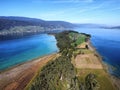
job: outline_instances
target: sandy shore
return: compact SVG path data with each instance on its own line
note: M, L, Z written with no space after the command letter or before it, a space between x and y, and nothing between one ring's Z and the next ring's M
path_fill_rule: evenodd
M17 66L8 70L4 71L5 72L0 73L0 90L23 90L27 84L32 78L39 69L45 65L48 61L52 60L52 59L57 57L57 54L51 54L53 55L49 55L36 59L25 63Z

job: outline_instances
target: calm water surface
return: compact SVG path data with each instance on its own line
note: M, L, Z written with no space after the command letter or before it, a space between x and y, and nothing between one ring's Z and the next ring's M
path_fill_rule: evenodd
M18 39L11 40L5 41L0 41L0 70L3 70L18 64L31 60L38 57L46 55L57 52L58 50L57 46L56 45L56 41L54 36L52 36L45 34L39 34L41 35L36 35L22 38ZM96 50L100 53L103 58L104 63L108 64L114 67L109 68L109 72L114 75L118 77L120 77L120 30L116 29L107 29L89 28L77 28L76 31L87 33L92 35L91 41L94 46L95 46Z
M109 72L113 75L114 75L120 78L120 30L116 29L106 29L90 28L77 28L76 31L87 33L92 35L91 41L93 45L94 47L95 45L95 47L99 53L103 56L103 60L105 63L110 65L114 67L110 67L109 70Z
M38 57L46 55L57 52L58 50L57 46L56 45L56 41L55 37L50 35L44 34L38 34L40 35L35 35L22 38L18 39L4 41L0 41L0 71L8 68L21 63L31 60Z

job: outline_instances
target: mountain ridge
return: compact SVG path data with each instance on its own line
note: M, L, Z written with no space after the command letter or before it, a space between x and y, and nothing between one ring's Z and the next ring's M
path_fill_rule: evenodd
M47 27L51 27L52 26L54 28L59 27L57 28L61 27L66 28L71 28L75 26L74 24L64 21L48 21L40 19L32 18L24 17L20 17L14 16L16 17L12 16L0 16L0 27L3 27L1 28L0 29L0 30L5 29L7 28L5 27L10 27L8 28L7 29L11 28L12 25L12 27L17 26L29 26L27 25L36 26ZM16 23L19 23L19 25L17 24L16 26ZM5 25L7 22L7 26ZM26 25L23 25L24 23ZM23 21L23 24L22 23Z
M75 26L74 24L64 21L48 21L40 19L32 18L22 17L6 16L0 16L0 40L4 40L17 38L22 37L28 35L32 35L42 33L46 33L55 32L63 30L68 30L74 28Z

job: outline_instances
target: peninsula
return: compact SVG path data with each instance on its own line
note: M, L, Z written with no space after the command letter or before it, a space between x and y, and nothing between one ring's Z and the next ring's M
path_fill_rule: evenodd
M48 62L47 65L42 68L39 72L31 81L27 86L25 89L28 90L38 90L36 89L43 90L117 90L111 81L111 80L108 74L108 73L105 72L105 69L101 61L101 58L97 53L90 43L90 35L84 33L80 33L73 31L65 31L55 35L55 36L57 40L57 45L59 48L59 57L53 60ZM109 84L109 88L108 86Z
M73 31L65 31L54 35L55 36L57 41L57 45L59 49L59 53L57 54L49 55L23 64L15 67L9 70L0 73L0 89L11 90L24 90L22 89L29 90L116 90L116 88L112 82L103 64L102 63L101 58L94 48L90 43L90 35L84 33L80 33Z

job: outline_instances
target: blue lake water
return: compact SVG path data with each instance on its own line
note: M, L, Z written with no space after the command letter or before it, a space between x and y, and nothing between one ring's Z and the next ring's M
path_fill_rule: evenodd
M0 71L8 68L21 63L31 60L35 58L57 52L58 50L57 45L56 47L56 42L55 37L50 35L44 34L38 34L40 35L35 35L22 38L18 39L4 41L0 41ZM103 57L104 64L105 63L111 65L116 68L109 68L109 72L113 75L120 77L120 30L114 29L110 29L86 28L77 28L76 31L87 33L92 35L91 41L93 45L96 49Z
M8 68L21 63L31 60L35 58L39 58L38 57L46 55L57 52L58 50L57 46L56 45L56 40L54 36L45 34L41 34L37 35L29 36L23 38L10 40L4 41L0 41L0 71L1 71Z
M93 45L96 49L101 55L102 57L103 55L103 59L104 63L111 65L109 66L113 66L114 67L110 67L109 70L109 71L111 74L120 78L120 30L116 29L102 29L98 28L100 29L96 28L76 28L78 29L74 29L77 31L87 33L92 35L91 41Z

